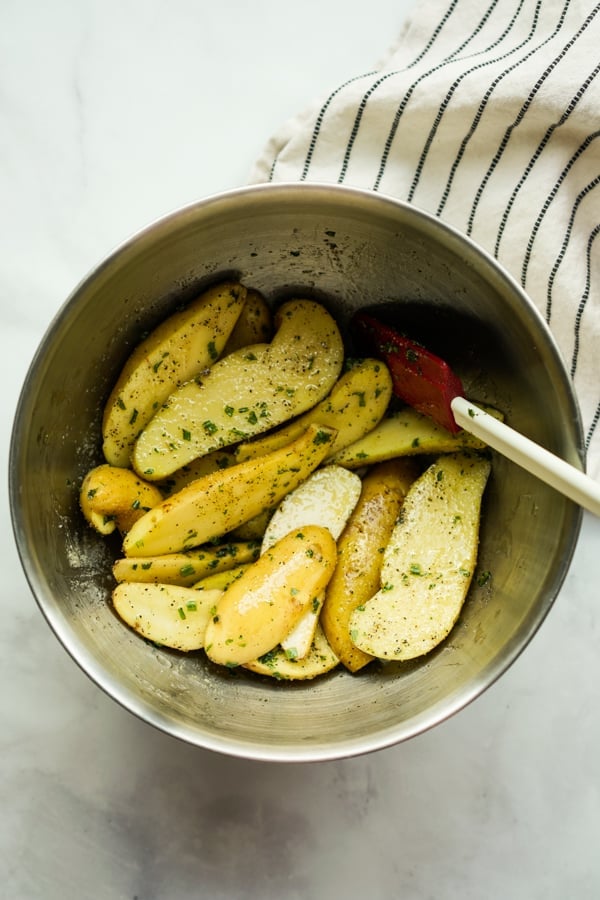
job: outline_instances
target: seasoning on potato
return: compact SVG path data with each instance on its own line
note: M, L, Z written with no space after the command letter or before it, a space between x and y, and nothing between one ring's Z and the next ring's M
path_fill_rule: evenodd
M219 361L204 375L188 382L173 392L144 428L135 443L132 460L134 469L142 476L152 481L163 479L196 458L265 431L303 413L323 399L337 380L343 364L343 342L336 323L322 305L309 300L293 300L283 304L276 314L276 333L270 344L257 344L232 352Z
M448 635L460 613L476 566L481 502L490 471L490 460L480 455L454 454L441 457L426 470L409 490L403 504L400 519L393 531L384 554L381 576L381 588L373 597L353 612L349 624L351 640L357 648L380 659L407 660L428 653Z

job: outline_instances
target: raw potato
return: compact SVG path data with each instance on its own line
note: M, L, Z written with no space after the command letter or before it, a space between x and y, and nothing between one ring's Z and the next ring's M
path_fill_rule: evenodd
M112 466L108 464L102 464L89 471L84 478L80 491L80 506L86 519L100 534L108 535L116 529L125 534L138 519L150 509L162 502L163 496L158 488L144 481L130 470Z
M327 397L311 410L274 432L257 439L240 444L234 453L238 461L256 457L284 445L301 434L309 424L327 425L337 430L337 436L331 447L331 457L369 432L380 422L388 406L392 392L391 376L386 365L379 360L365 359L354 363L351 368L340 377Z
M358 649L350 639L349 622L354 610L372 598L381 587L380 578L384 550L388 544L406 494L419 473L415 459L399 459L375 465L364 477L360 497L338 542L338 558L333 575L328 585L320 621L328 641L334 652L349 671L356 672L372 660L372 656Z
M128 557L117 559L113 566L113 575L118 582L126 581L151 583L176 584L183 586L194 586L199 580L208 576L228 571L241 564L251 562L258 558L260 551L260 544L254 541L249 542L232 542L182 553L167 554L153 557Z
M490 470L490 461L477 455L455 454L440 458L425 471L409 490L404 502L400 520L393 532L385 552L381 575L382 587L370 601L355 610L350 619L350 637L358 648L376 657L391 660L406 660L428 653L448 635L457 620L468 591L476 564L481 502Z
M269 522L262 541L261 554L265 552L292 529L299 529L306 525L318 525L327 528L336 542L359 498L361 491L361 481L357 474L338 466L327 466L316 471L304 482L285 497ZM281 642L282 648L301 660L310 652L324 597L320 595Z
M293 529L308 525L319 525L328 529L336 541L337 540L358 500L361 492L361 480L358 475L338 466L325 466L312 473L304 482L286 495L273 515L265 531L261 547L262 554Z
M245 304L225 347L223 353L225 355L246 346L271 341L273 326L271 311L266 301L259 292L248 288Z
M363 437L334 455L330 461L348 468L354 469L402 456L422 454L436 455L472 449L481 450L485 448L484 443L466 431L453 434L435 423L432 419L408 407L384 417L374 429ZM502 420L502 414L491 407L485 407L486 411Z
M115 466L129 466L133 446L138 434L175 389L214 363L221 353L243 307L246 296L246 288L235 282L226 282L209 289L183 310L172 315L164 321L144 340L137 346L127 361L107 401L103 419L103 449L106 460Z
M322 305L306 300L292 300L281 306L276 317L277 330L271 344L258 344L235 351L216 363L205 376L189 382L173 392L137 439L133 453L133 466L137 472L152 481L163 479L197 457L265 431L303 413L321 401L331 389L338 377L343 363L343 345L338 326Z
M126 623L145 638L159 645L182 651L200 650L204 645L205 632L213 610L223 593L219 590L198 592L193 589L174 585L129 583L123 582L114 589L112 597L115 610Z
M319 526L308 526L299 531L292 531L273 546L223 593L213 617L207 626L205 638L206 653L213 662L223 665L236 666L251 662L277 646L327 584L336 561L336 544L329 531Z
M284 448L267 455L209 475L196 480L140 518L125 537L123 548L126 556L155 556L187 550L217 538L256 516L263 510L281 501L287 493L307 478L317 467L327 453L335 432L325 427L311 426L300 438Z
M327 640L321 627L317 625L313 643L308 654L302 659L295 658L279 648L265 654L258 659L244 665L244 667L258 674L270 676L278 680L309 680L331 671L338 665L339 661Z

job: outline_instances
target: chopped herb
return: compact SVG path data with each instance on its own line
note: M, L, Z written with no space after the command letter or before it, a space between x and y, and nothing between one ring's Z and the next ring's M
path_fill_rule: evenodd
M412 442L411 446L414 448L415 448L419 447L420 443L420 441L419 437L415 437Z
M416 563L414 563L410 565L410 573L414 575L418 575L419 576L423 574L422 568L421 568L420 564Z
M182 436L183 440L187 441L191 441L192 436L190 431L184 428L182 428Z
M187 564L180 568L180 576L186 577L194 575L196 571L194 566L190 563L191 564Z
M186 609L189 611L197 611L197 605L196 601L192 600L186 602Z
M225 413L228 417L232 417L235 411L234 407L230 406L231 405L227 405L223 408Z
M131 508L136 510L140 508L141 504L139 498L136 498L131 505Z
M121 410L125 410L126 406L121 396L119 394L116 401L117 405Z
M180 618L180 619L184 620L186 619L186 615L184 610L183 607L179 607L178 610L178 614Z
M319 430L313 440L313 444L318 445L328 443L331 441L331 434L321 430Z
M218 426L210 420L203 421L203 428L206 433L210 435L214 434L218 430Z
M485 585L491 578L491 574L488 570L480 573L477 579L477 585L481 586Z
M210 358L213 360L217 359L218 355L218 352L214 341L209 341L207 347Z
M134 409L131 416L129 420L129 425L133 425L137 419L138 415L139 414L137 409L135 407Z
M152 566L152 562L144 562L146 563L141 563L141 566L142 570L149 570Z

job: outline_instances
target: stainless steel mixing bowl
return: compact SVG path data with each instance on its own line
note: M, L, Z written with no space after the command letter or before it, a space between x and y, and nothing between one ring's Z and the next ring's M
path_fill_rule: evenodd
M461 374L472 398L498 405L513 426L581 468L583 455L580 419L572 389L548 329L518 286L492 259L458 233L412 207L375 194L342 187L300 184L247 188L206 199L158 221L121 246L78 286L49 328L32 363L16 413L10 457L10 491L14 530L24 569L38 604L58 638L84 671L114 699L149 723L193 744L242 757L282 761L319 760L349 756L392 745L434 726L474 699L508 668L538 629L559 591L576 543L582 513L571 502L501 458L496 458L486 495L478 569L492 574L485 586L474 583L462 616L448 640L428 657L408 663L373 666L354 676L342 670L310 683L278 683L240 672L217 671L198 654L186 656L153 647L131 632L116 617L110 605L110 565L118 546L92 533L78 510L78 487L85 470L100 461L100 412L117 372L141 334L201 287L232 274L274 302L293 294L323 299L344 329L353 310L371 305L443 356Z

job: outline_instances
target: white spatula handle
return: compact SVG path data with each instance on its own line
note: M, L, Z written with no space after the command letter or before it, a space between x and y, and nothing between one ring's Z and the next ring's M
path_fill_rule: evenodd
M487 413L463 397L457 397L452 400L451 407L457 424L483 441L497 451L597 516L600 516L600 485L586 474Z

